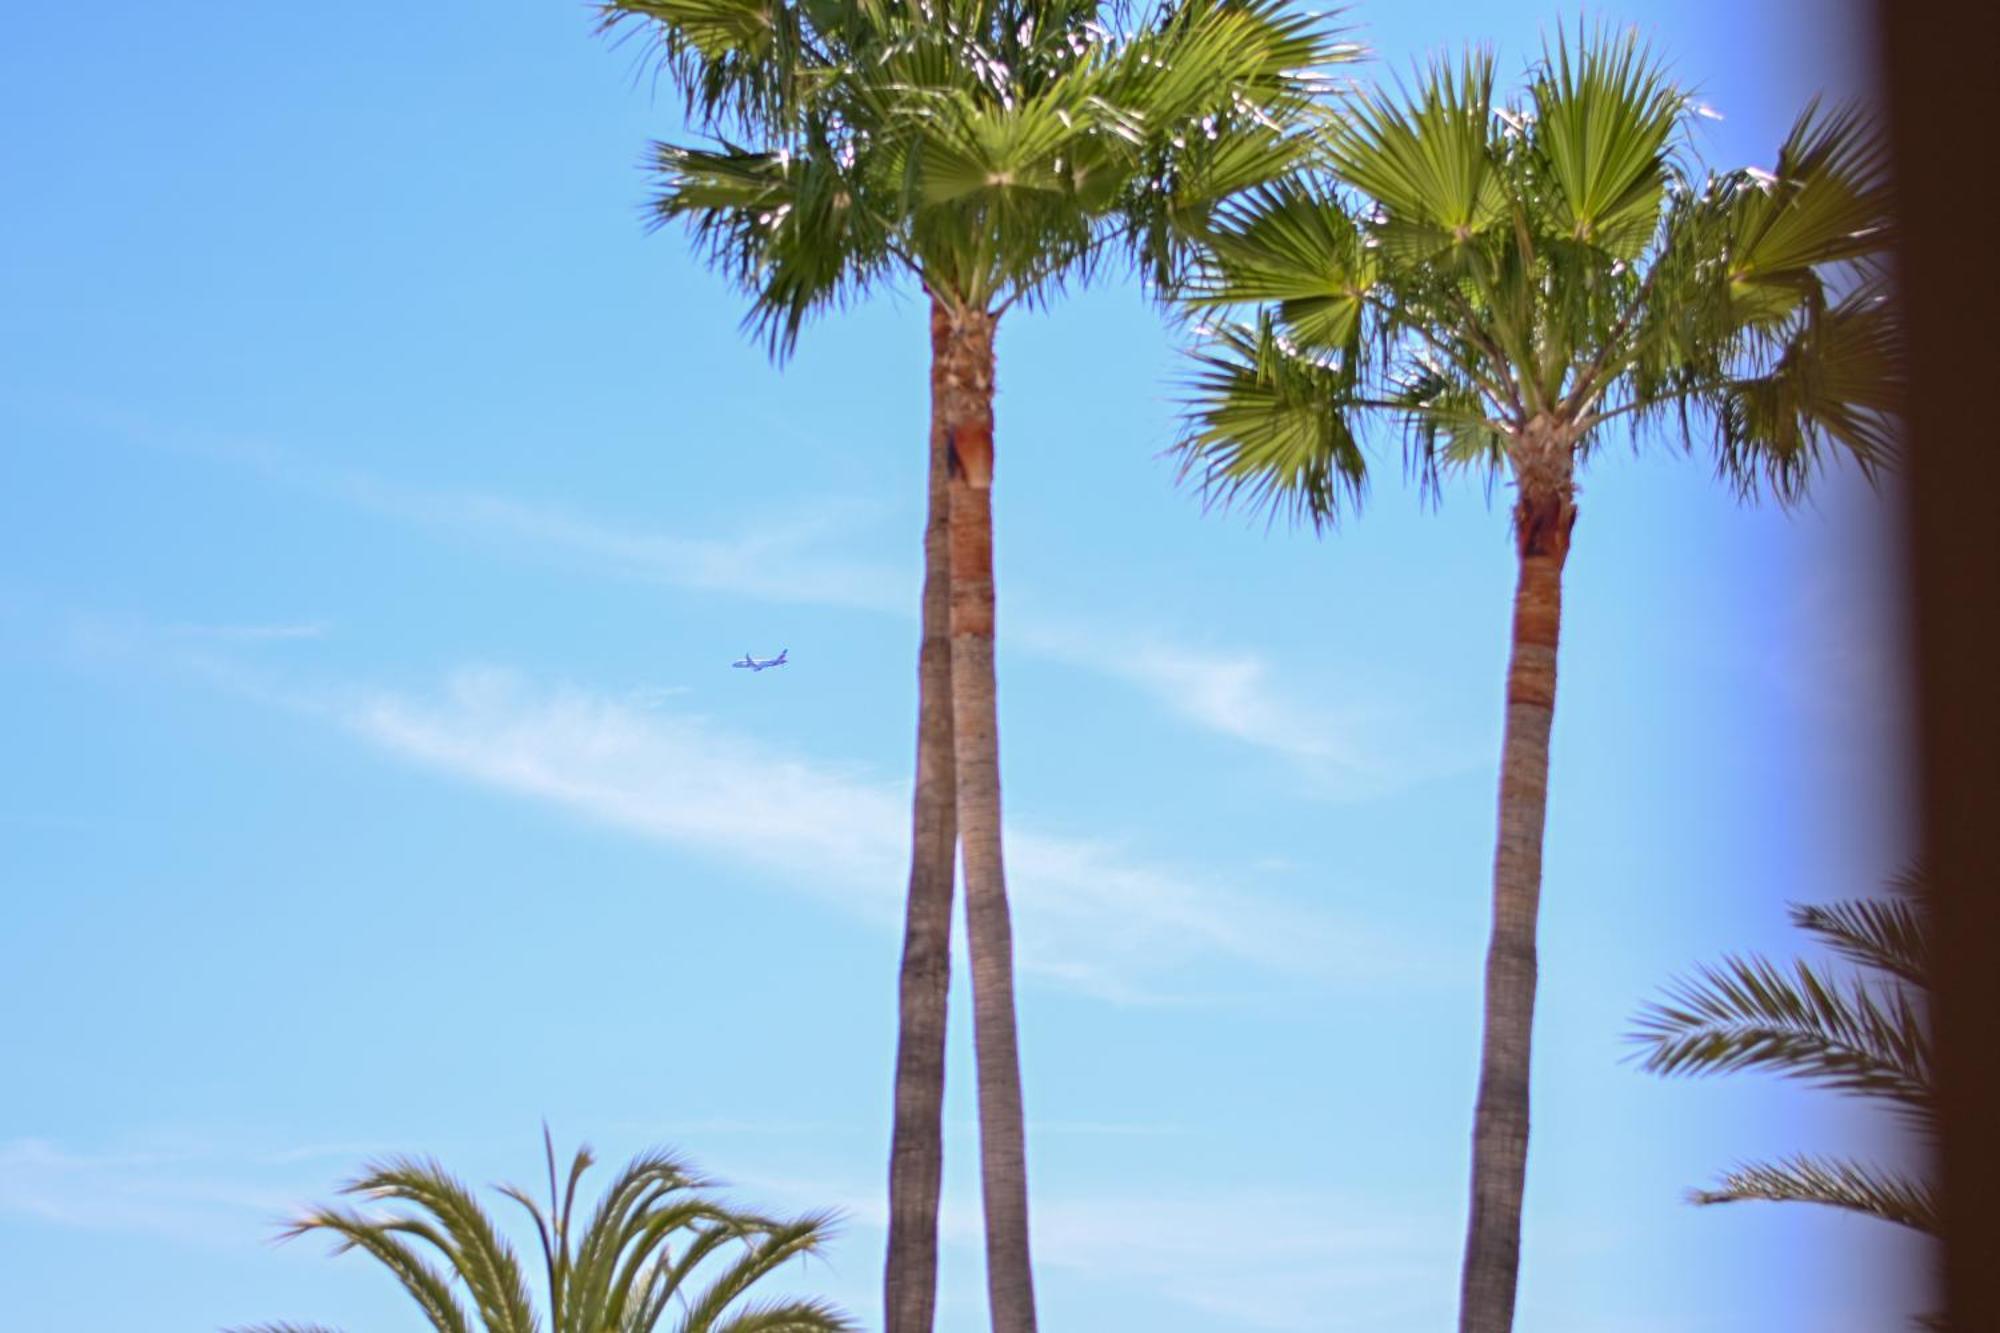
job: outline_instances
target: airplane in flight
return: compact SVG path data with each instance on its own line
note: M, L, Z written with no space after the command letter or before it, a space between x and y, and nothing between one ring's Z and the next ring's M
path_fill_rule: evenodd
M749 669L755 672L760 672L765 669L778 666L786 665L788 649L782 651L774 658L758 659L747 652L742 659L731 664L734 668Z

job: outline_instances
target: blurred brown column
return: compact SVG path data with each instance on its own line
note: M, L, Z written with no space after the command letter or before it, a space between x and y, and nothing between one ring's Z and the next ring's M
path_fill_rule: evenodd
M1993 145L2000 136L2000 21L1990 0L1961 4L1874 0L1902 216L1901 267L1911 327L1910 457L1907 513L1924 848L1938 891L1935 908L1941 944L1936 1015L1944 1131L1945 1295L1953 1333L2000 1332L2000 1253L1993 1220L2000 1214L2000 336L2000 229L1991 202L2000 192Z

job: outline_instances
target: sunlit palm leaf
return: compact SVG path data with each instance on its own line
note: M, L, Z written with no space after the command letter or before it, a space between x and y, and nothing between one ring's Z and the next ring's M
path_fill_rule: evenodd
M1195 354L1200 367L1192 383L1197 395L1180 446L1184 472L1198 476L1206 493L1225 504L1241 500L1320 525L1334 520L1345 505L1359 501L1366 488L1367 464L1341 404L1352 388L1352 374L1321 359L1309 358L1286 346L1267 315L1254 328L1231 324L1211 331L1211 342Z
M842 303L890 262L890 239L881 219L868 210L853 179L828 150L766 153L724 147L715 151L658 145L655 160L659 190L652 205L658 222L688 220L715 265L756 297L746 323L768 339L776 352L790 349L810 312Z
M1458 71L1441 62L1433 66L1415 98L1401 104L1367 92L1356 97L1348 115L1333 123L1326 154L1336 177L1367 195L1385 210L1378 229L1383 246L1404 262L1420 262L1452 248L1465 246L1508 219L1507 199L1494 162L1492 136L1494 72L1490 53L1469 54Z
M714 1328L714 1333L823 1333L830 1328L851 1328L833 1307L821 1301L796 1301L750 1307L732 1316Z
M288 1239L312 1231L325 1231L337 1237L336 1254L359 1248L388 1269L416 1304L435 1333L471 1333L472 1327L443 1274L423 1259L386 1226L348 1209L317 1209L303 1216L282 1234Z
M1200 309L1273 302L1278 322L1291 342L1304 350L1340 350L1352 356L1375 275L1375 262L1363 245L1359 231L1336 201L1299 181L1261 189L1222 213L1209 244L1214 259L1208 273L1191 287L1189 302Z
M1633 32L1620 38L1602 34L1594 41L1580 37L1575 52L1560 33L1554 52L1545 52L1542 70L1531 85L1534 119L1531 132L1538 157L1545 162L1556 186L1552 222L1557 233L1626 261L1637 259L1655 234L1665 182L1668 143L1681 122L1685 99Z
M753 1221L744 1228L744 1251L712 1282L706 1292L693 1302L677 1327L677 1333L716 1333L724 1324L726 1313L758 1282L789 1261L819 1250L833 1219L827 1215L810 1215L787 1222Z
M415 1219L382 1225L419 1236L438 1249L472 1296L488 1333L534 1333L537 1321L517 1256L464 1185L434 1162L400 1158L369 1168L347 1190L371 1199L409 1202L424 1210L437 1223Z
M1800 117L1780 151L1774 173L1731 193L1728 266L1733 285L1746 302L1761 294L1798 292L1818 268L1880 252L1887 240L1890 212L1886 147L1877 128L1856 106L1823 114L1815 104Z
M833 1306L814 1300L752 1301L752 1290L790 1261L822 1249L834 1226L828 1213L775 1220L727 1208L682 1158L654 1152L634 1160L613 1179L580 1233L575 1230L576 1185L593 1160L587 1149L576 1153L565 1184L559 1184L551 1142L547 1206L512 1185L500 1191L529 1212L546 1255L549 1333L664 1333L663 1321L678 1307L677 1333L851 1333L855 1326ZM402 1159L369 1170L349 1191L411 1205L410 1211L375 1217L344 1209L315 1209L285 1234L327 1230L339 1239L339 1250L362 1249L390 1269L438 1333L536 1333L540 1321L510 1249L468 1191L434 1163ZM473 1325L451 1291L455 1281L472 1294L480 1321ZM445 1261L441 1269L423 1260L411 1240L428 1245ZM312 1333L304 1326L279 1324L245 1333Z

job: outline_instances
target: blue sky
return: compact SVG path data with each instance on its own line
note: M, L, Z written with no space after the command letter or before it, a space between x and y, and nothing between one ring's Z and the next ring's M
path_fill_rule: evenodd
M309 1242L271 1247L273 1223L381 1151L433 1151L474 1181L533 1177L539 1120L611 1157L670 1142L764 1203L847 1208L845 1238L798 1281L876 1319L912 698L927 348L919 304L894 294L810 331L782 373L736 331L739 304L674 235L642 231L640 153L675 117L579 5L112 6L83 25L47 6L16 17L0 59L11 206L0 218L0 885L0 1290L20 1328L191 1331L280 1316L379 1330L417 1327L382 1273ZM1454 1308L1511 564L1503 514L1466 483L1428 514L1386 465L1364 517L1328 540L1202 511L1158 454L1172 437L1178 353L1129 284L1109 283L1044 315L1010 317L1000 336L998 543L1003 727L1039 1278L1047 1328L1431 1331ZM1740 1157L1855 1141L1868 1126L1841 1108L1757 1081L1663 1085L1620 1063L1625 1020L1662 980L1725 949L1791 947L1784 901L1866 891L1901 858L1895 664L1879 500L1842 477L1799 515L1736 505L1699 461L1611 448L1583 482L1555 748L1522 1315L1524 1330L1875 1330L1897 1310L1883 1236L1864 1224L1770 1208L1693 1211L1679 1193ZM1815 88L1853 86L1840 31L1805 6L1634 3L1602 15L1641 23L1715 108L1711 160L1762 163ZM1555 11L1514 2L1357 8L1375 79L1434 49L1490 39L1512 71ZM954 1030L941 1333L982 1326L968 1030ZM785 647L794 665L752 678L726 662Z

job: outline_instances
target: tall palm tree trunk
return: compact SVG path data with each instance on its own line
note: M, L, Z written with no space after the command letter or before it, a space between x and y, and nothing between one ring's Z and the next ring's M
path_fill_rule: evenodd
M992 552L993 396L993 336L998 317L983 311L953 310L944 375L949 482L951 678L958 814L971 962L983 1197L990 1310L994 1333L1033 1333L1036 1326L1029 1242L1023 1100L1014 1005L1011 929L1002 858L995 663L995 603Z
M1493 879L1493 916L1486 968L1484 1027L1473 1137L1471 1205L1463 1270L1459 1329L1463 1333L1509 1333L1512 1327L1519 1259L1522 1203L1529 1129L1531 1035L1537 974L1536 939L1561 610L1561 580L1575 517L1569 440L1536 424L1516 441L1515 466L1519 495L1514 515L1518 565L1499 790L1498 830Z
M950 622L947 372L951 325L945 306L932 303L932 403L918 701L919 713L912 847L899 997L899 1027L890 1172L890 1210L884 1298L885 1333L930 1333L934 1325L943 1147L942 1126L953 897L957 832Z

